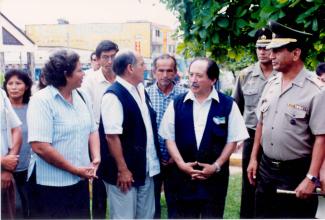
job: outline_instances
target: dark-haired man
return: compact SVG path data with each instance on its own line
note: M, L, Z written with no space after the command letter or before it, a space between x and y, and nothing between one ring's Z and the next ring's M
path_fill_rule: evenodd
M164 113L170 101L176 96L187 91L185 88L175 83L175 79L177 75L177 66L176 59L172 56L168 54L163 54L154 59L153 64L153 72L156 82L151 86L147 88L148 94L153 105L153 107L157 114L157 126L159 127ZM176 206L175 193L173 193L173 180L169 176L171 169L176 165L168 153L167 148L165 144L165 140L160 136L158 136L159 140L160 149L161 157L161 173L155 177L155 218L161 218L161 214L160 199L162 184L164 184L164 191L166 200L167 208L167 212L168 218L175 218L176 210Z
M325 123L319 123L318 118L323 117L322 108L315 101L315 97L321 92L321 83L316 76L305 69L303 60L305 56L309 34L289 28L276 22L271 21L269 24L274 36L266 49L271 49L271 57L273 68L280 73L269 81L266 85L259 103L258 112L260 117L257 125L255 139L248 170L249 183L256 184L256 217L261 218L314 218L317 206L317 198L311 194L319 182L318 176L321 165L324 159L325 147ZM289 195L277 193L277 189L296 191L296 195ZM259 162L257 155L262 150L262 156Z
M250 138L246 139L243 144L242 155L242 190L241 199L240 218L254 218L255 188L249 183L247 175L247 169L251 153L254 140L256 125L257 124L256 109L257 105L268 79L276 75L276 71L273 71L270 55L271 51L266 49L267 44L271 41L272 33L269 28L258 29L255 35L256 40L256 51L258 62L242 70L238 77L234 91L232 95L237 103L244 117L245 123L250 136Z
M85 71L85 75L91 74L96 71L100 68L100 64L97 58L96 53L95 51L91 53L90 58L90 67L89 69Z
M219 77L219 68L215 62L206 58L197 58L190 65L189 70L190 92L177 96L169 105L165 113L158 133L165 139L170 154L177 165L172 175L176 184L177 208L177 218L223 218L224 208L228 185L229 173L229 158L236 146L237 141L241 141L249 137L244 122L237 105L231 98L215 90L214 85Z
M113 69L117 76L116 81L108 89L103 97L101 108L101 116L102 120L99 127L102 146L106 140L106 145L109 150L107 160L107 165L104 170L103 177L108 193L110 219L120 218L125 219L150 219L154 217L155 204L153 176L159 174L160 170L159 157L159 146L157 134L156 115L152 107L143 85L145 65L143 58L139 55L132 52L125 52L116 57L113 64Z
M95 52L96 58L101 68L91 74L86 75L82 85L82 89L91 97L94 116L97 125L99 125L100 115L100 109L102 97L105 92L110 85L115 81L115 75L112 69L112 66L114 58L119 49L117 44L109 40L102 40L98 45ZM106 158L105 154L108 150L102 146L101 147L102 163L99 167L98 172L99 179L95 179L93 182L93 198L92 202L93 208L93 217L95 218L102 219L106 217L106 199L107 201L106 190L104 184L101 179L102 173L105 168L106 162Z

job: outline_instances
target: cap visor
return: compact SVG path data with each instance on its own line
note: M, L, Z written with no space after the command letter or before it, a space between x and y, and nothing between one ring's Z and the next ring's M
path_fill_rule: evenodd
M286 45L290 43L288 42L273 42L269 43L266 47L266 49L272 49L281 47Z

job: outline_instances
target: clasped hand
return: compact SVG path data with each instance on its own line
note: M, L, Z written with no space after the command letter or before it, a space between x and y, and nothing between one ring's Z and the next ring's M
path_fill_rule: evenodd
M215 173L215 168L213 164L201 163L196 161L194 162L189 162L181 164L179 168L184 172L190 175L193 181L194 180L205 180ZM198 169L199 168L201 169Z

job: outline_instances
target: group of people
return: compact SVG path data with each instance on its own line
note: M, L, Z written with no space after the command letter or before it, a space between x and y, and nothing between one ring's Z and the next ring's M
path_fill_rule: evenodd
M51 55L43 68L42 79L47 86L31 95L32 82L27 74L18 70L11 70L5 76L4 89L1 93L1 210L3 218L14 218L16 210L15 204L16 192L22 203L21 215L26 218L90 218L90 198L92 198L92 218L106 218L107 208L111 219L161 218L160 198L162 186L165 194L168 218L223 218L229 178L229 158L238 146L243 146L243 181L240 218L315 218L318 198L315 194L316 186L325 191L325 117L320 113L325 101L325 95L322 84L316 75L307 71L304 66L305 44L308 34L291 29L275 22L270 22L269 26L256 32L256 50L258 62L242 71L237 80L232 98L214 88L219 76L219 68L215 61L204 57L195 58L189 65L189 90L176 83L177 71L176 58L164 53L153 60L153 74L156 79L154 84L145 88L143 82L146 67L142 55L130 51L120 52L117 44L108 40L101 41L91 56L92 68L86 75L82 70L79 55L72 51L60 50ZM324 64L320 64L316 72L320 79L325 74ZM318 207L318 216L322 217L325 207ZM279 190L293 191L295 195L279 193Z

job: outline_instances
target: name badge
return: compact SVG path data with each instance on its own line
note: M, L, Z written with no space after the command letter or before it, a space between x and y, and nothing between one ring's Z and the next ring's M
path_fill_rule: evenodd
M213 117L214 124L215 123L218 125L227 123L226 122L225 117Z

